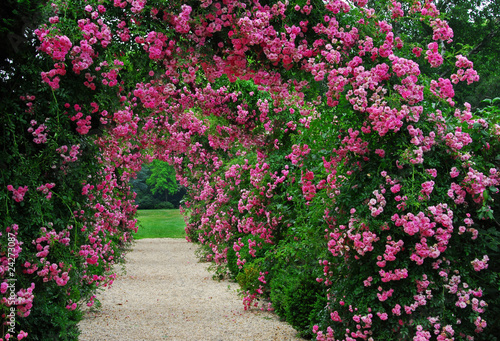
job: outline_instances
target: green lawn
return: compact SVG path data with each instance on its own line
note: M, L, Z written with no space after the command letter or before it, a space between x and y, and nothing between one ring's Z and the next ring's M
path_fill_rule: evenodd
M137 217L139 223L138 231L134 238L136 239L151 238L185 238L185 223L178 209L158 209L156 210L138 210Z

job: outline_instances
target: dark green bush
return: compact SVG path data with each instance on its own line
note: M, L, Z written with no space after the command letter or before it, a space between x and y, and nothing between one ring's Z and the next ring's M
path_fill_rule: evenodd
M30 316L24 322L24 328L30 331L29 336L29 340L36 341L61 340L62 341L73 340L77 340L80 333L77 323L82 319L83 315L82 310L69 310L64 307L66 299L61 293L53 293L58 296L40 295L37 304L33 306ZM43 324L44 328L40 328Z
M276 313L297 329L302 337L309 338L313 337L312 330L312 326L320 320L319 316L323 315L326 304L325 286L316 281L316 277L312 272L310 267L296 267L290 266L277 271L271 283L271 287L270 298Z
M157 204L159 204L159 201L151 195L146 195L139 198L138 199L137 197L135 202L138 206L138 209L154 209Z
M318 257L321 253L319 249L320 245L307 237L302 240L298 238L290 238L289 242L274 249L266 255L265 267L270 269L266 279L270 285L269 296L276 313L298 331L301 337L312 339L312 327L316 324L322 326L324 321L326 326L331 320L326 310L327 300L326 286L315 279L322 276L321 269L316 266ZM297 230L296 235L302 233Z
M161 202L155 205L154 208L157 209L173 209L177 208L170 202L166 201L165 202Z
M245 292L249 290L253 292L254 291L259 288L262 283L257 279L260 277L262 258L261 258L251 263L246 263L243 268L236 277L236 279L241 288L241 290Z

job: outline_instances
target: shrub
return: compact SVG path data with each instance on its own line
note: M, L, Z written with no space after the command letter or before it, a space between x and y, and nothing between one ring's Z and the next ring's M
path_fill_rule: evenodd
M297 267L289 266L280 269L273 275L270 287L270 298L275 312L301 333L300 335L309 339L313 337L312 327L324 318L326 303L325 287L316 281L316 277L313 273L312 268L307 266Z
M261 258L250 263L246 263L243 267L242 271L236 276L236 280L240 286L241 290L244 292L250 291L253 292L257 290L262 283L258 280L261 275L261 269L262 271L261 264L263 259Z
M145 195L140 197L136 197L135 203L138 205L138 209L152 209L156 208L157 205L160 204L159 200L158 200L151 195Z
M170 202L166 201L167 202L161 202L155 205L154 208L157 209L175 209L174 205Z

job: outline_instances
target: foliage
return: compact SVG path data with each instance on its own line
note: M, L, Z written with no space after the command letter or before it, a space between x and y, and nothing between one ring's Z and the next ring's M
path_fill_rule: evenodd
M162 202L155 205L155 209L174 209L174 205L170 202Z
M136 178L131 179L130 182L132 190L136 193L135 203L138 207L138 209L169 209L178 208L185 193L185 188L179 186L174 194L170 194L161 189L154 192L153 194L151 186L156 186L155 180L150 180L153 175L149 164L143 164L140 171L136 173ZM151 185L148 185L147 181L151 182ZM173 181L176 181L174 176Z
M277 270L275 277L271 280L270 297L274 305L275 311L287 321L291 325L299 331L302 337L311 338L313 335L312 331L313 325L318 323L322 318L326 320L321 314L326 311L326 306L327 302L324 287L316 281L316 277L311 272L312 268L295 269L291 266Z
M42 19L40 13L43 12L44 6L47 2L43 0L4 0L0 9L0 40L5 43L0 53L0 70L4 73L16 73L15 62L27 56L21 57L26 51L30 47L28 41L30 31L36 28L39 23Z
M148 185L152 186L151 191L154 195L157 192L162 192L166 193L166 197L177 192L178 188L177 183L175 177L175 169L166 162L163 162L159 160L154 160L151 164L150 168L151 172L151 176L145 181Z
M260 259L252 263L248 263L243 267L243 271L239 272L236 279L241 289L246 292L250 290L255 291L259 286L259 282L258 278L260 277L261 268L259 264L262 259Z
M477 111L461 100L472 93L454 91L480 80L464 49L452 46L453 32L433 1L339 1L302 0L297 2L229 0L165 1L90 1L82 2L55 1L47 24L35 31L41 47L27 65L43 68L41 86L29 69L34 81L20 86L24 92L32 84L43 94L29 99L37 122L27 133L31 112L23 113L18 102L3 125L9 174L5 176L14 186L1 192L10 218L4 230L23 218L52 222L52 213L39 215L45 199L32 188L50 173L62 143L80 143L82 163L70 163L66 184L40 190L59 194L57 210L73 212L79 203L85 212L53 222L60 232L71 218L84 236L74 232L75 250L93 244L115 246L117 254L135 228L133 198L129 183L144 163L161 160L176 168L176 181L189 191L182 208L186 215L186 238L199 243L204 260L212 261L217 274L238 278L245 289L244 307L254 307L259 297L270 298L278 313L308 336L314 335L317 340L354 339L412 340L491 339L498 334L498 208L500 130L497 101ZM31 225L23 220L18 237L27 245L36 238ZM81 270L87 261L64 254L56 258ZM104 249L97 257L96 272L106 273L109 257ZM21 256L36 259L36 249L27 249ZM72 278L77 283L86 276L78 272ZM487 20L470 26L494 25ZM23 274L25 288L32 277ZM482 60L495 61L488 52ZM47 127L38 129L48 116ZM460 23L470 20L459 15ZM21 275L21 263L15 265Z
M438 6L439 10L446 13L446 17L455 34L450 48L468 57L473 63L480 76L479 81L469 86L459 84L456 88L457 97L461 102L470 102L473 108L478 108L483 99L489 99L500 96L500 88L498 84L500 79L498 71L500 67L500 22L499 18L500 10L500 4L496 1L472 1L457 0L446 2L439 2Z
M96 290L111 284L115 278L112 267L122 261L122 250L129 241L135 226L133 199L126 186L122 186L118 172L112 167L104 167L96 157L102 156L94 142L97 131L84 135L76 131L77 124L69 118L81 110L76 108L89 96L84 87L68 81L69 86L55 96L53 89L41 83L40 74L46 66L36 50L33 28L50 15L48 7L41 11L44 1L8 1L3 3L0 33L5 43L0 59L0 113L0 217L0 291L2 298L0 302L0 340L9 336L20 340L28 336L29 340L45 340L49 339L76 340L79 334L77 324L82 318L82 306L94 304ZM73 103L70 108L64 103Z
M312 329L314 325L324 321L328 324L329 317L326 310L327 300L327 288L316 279L322 274L320 269L316 266L318 257L321 253L318 243L311 238L297 238L298 232L288 243L283 242L266 255L266 263L271 270L265 278L270 284L268 288L268 295L272 302L275 312L299 331L302 337L309 338L313 336Z

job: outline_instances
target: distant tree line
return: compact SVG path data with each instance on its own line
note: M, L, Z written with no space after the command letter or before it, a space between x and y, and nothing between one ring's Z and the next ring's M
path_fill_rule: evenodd
M170 209L179 208L181 202L186 191L183 186L179 186L175 178L175 170L165 162L156 160L149 164L144 164L140 172L137 173L137 178L131 180L132 189L137 195L135 201L139 209Z

